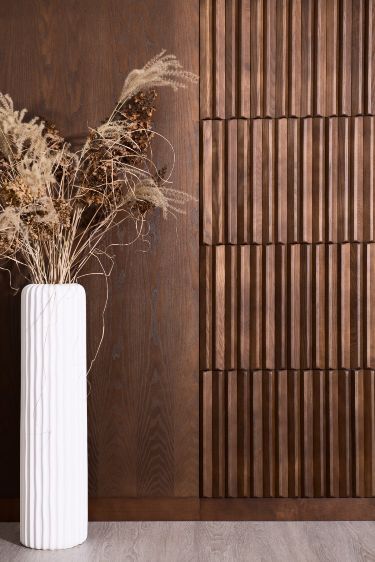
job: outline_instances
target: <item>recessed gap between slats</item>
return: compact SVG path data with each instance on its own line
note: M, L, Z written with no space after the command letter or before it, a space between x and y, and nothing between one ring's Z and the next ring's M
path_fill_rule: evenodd
M374 443L374 388L375 372L371 370L232 370L228 371L206 371L201 373L202 440L203 444L201 459L201 488L203 497L374 497L374 484L373 471L375 454Z
M375 243L345 243L339 244L242 245L201 246L201 295L201 369L350 369L375 368L375 332L373 328L375 309Z
M375 138L375 117L361 117L268 119L210 120L202 122L202 240L203 244L247 244L375 242L375 177L373 169Z
M375 114L375 82L373 78L375 66L374 47L374 31L375 25L373 4L364 0L327 0L323 2L275 0L269 1L203 0L200 5L200 98L201 118L321 116Z

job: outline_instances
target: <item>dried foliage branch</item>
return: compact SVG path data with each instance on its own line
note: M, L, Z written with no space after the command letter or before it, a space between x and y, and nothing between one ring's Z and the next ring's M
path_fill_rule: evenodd
M196 76L182 68L176 57L163 51L140 69L133 70L126 79L119 99L110 117L96 128L90 130L87 140L81 150L74 152L58 131L55 126L37 117L27 121L26 110L16 111L9 95L0 94L0 260L10 260L25 269L28 280L34 283L74 283L92 258L99 266L99 274L104 271L102 261L103 257L113 261L103 244L103 238L111 230L129 219L136 222L138 235L147 211L160 207L164 216L183 212L185 203L191 199L187 194L171 188L164 169L158 171L152 157L151 144L156 133L152 127L152 120L156 107L157 88L168 86L175 90L197 80Z

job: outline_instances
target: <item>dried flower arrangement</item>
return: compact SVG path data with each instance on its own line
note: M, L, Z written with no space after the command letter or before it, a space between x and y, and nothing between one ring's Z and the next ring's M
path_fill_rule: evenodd
M0 94L0 260L9 260L20 267L30 282L40 284L75 283L91 258L98 260L100 272L105 272L101 259L105 255L111 258L102 244L104 235L130 217L137 225L137 232L141 230L145 215L151 208L161 208L163 214L183 212L183 206L190 196L171 188L163 170L158 170L152 159L151 143L155 133L152 128L152 118L155 110L156 88L168 86L175 90L197 80L196 76L182 68L175 56L162 51L141 69L133 70L126 79L119 99L111 115L103 124L91 130L83 147L74 153L55 126L36 117L29 121L25 120L26 110L18 111L14 109L12 99L7 95Z

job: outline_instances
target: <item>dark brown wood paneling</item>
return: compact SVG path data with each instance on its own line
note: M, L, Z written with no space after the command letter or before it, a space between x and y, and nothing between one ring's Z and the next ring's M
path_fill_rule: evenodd
M303 371L263 371L225 371L203 372L202 435L205 443L220 442L220 456L209 446L204 448L201 462L202 490L203 497L361 497L374 495L374 468L375 451L374 386L375 372L370 370L348 371L319 370ZM221 421L217 426L211 422L216 419ZM225 480L215 478L217 474L224 476Z
M295 244L287 245L201 246L201 324L202 328L201 369L346 369L374 368L375 333L373 327L374 244Z
M90 495L98 497L199 496L198 390L198 206L192 203L184 216L163 221L157 212L150 220L149 243L116 249L116 264L109 285L109 301L105 319L105 337L97 360L88 378L89 402L89 471ZM88 126L97 126L114 107L127 72L140 67L163 48L177 55L185 67L197 74L199 69L199 0L185 2L165 1L161 10L159 0L136 3L127 0L44 2L23 0L0 5L0 91L11 94L18 108L27 107L32 114L41 114L53 122L78 145L88 133ZM8 281L5 273L0 282L0 356L0 436L4 461L0 467L0 497L17 497L19 490L19 295L14 298L6 288ZM155 128L172 142L177 157L173 179L177 188L198 198L199 167L198 86L192 86L177 94L165 89L160 93ZM93 356L101 335L105 288L104 280L99 278L82 279L87 289L89 359ZM159 166L173 164L172 154L164 142L155 144L155 157ZM108 243L119 243L134 236L135 230L122 228L108 239Z
M212 498L89 498L89 521L96 521L236 521L375 521L375 498L321 498L317 499L305 498L228 498L222 499ZM19 499L0 499L0 521L19 521Z
M201 118L208 118L309 116L373 114L375 106L374 68L374 6L372 0L326 0L320 3L309 0L244 0L240 2L233 0L204 0L201 4Z
M375 200L373 162L375 152L375 117L325 118L203 121L202 128L203 163L202 202L202 240L204 244L247 244L345 242L367 242L375 240L374 214Z

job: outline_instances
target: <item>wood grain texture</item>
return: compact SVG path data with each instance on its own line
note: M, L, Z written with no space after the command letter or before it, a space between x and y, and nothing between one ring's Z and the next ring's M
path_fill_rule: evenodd
M374 57L374 5L372 0L327 0L321 3L310 0L248 0L240 1L204 0L201 9L201 118L216 118L355 115L374 113L375 86L374 81L375 62Z
M109 284L110 299L105 318L105 337L99 356L89 376L89 467L90 495L95 496L199 496L198 467L199 452L198 439L198 293L199 225L197 205L192 204L180 221L163 221L157 212L150 220L149 243L116 250L117 263ZM164 47L178 57L186 68L197 73L199 60L199 5L197 0L181 3L166 1L160 11L160 2L152 0L139 4L127 0L91 1L53 3L37 0L33 2L22 1L0 6L0 91L11 93L17 107L27 107L32 114L40 114L54 122L63 133L78 145L87 133L87 127L99 124L111 110L121 89L124 78L131 69L141 66ZM6 462L0 464L0 497L17 497L19 486L18 418L19 411L19 296L14 297L6 289L8 280L5 274L0 279L0 351L2 359L0 378L0 435ZM176 168L172 177L178 188L197 197L199 176L198 86L192 86L177 96L165 89L160 95L155 124L157 130L171 140L176 153ZM88 278L84 281L88 296L88 317L89 361L95 352L102 331L102 311L105 300L105 283L100 279ZM155 157L158 165L172 165L172 156L165 143L155 143ZM108 239L108 243L119 243L134 237L132 228L122 228Z
M336 370L264 371L218 371L202 373L204 399L202 403L202 434L206 442L221 441L221 453L219 457L210 447L204 447L201 462L202 497L298 497L313 498L336 497L369 497L374 496L374 395L374 371L367 370L349 371ZM217 473L225 476L225 483L214 479Z
M202 240L204 244L241 244L369 242L375 240L374 215L375 200L373 162L375 154L375 118L370 116L291 119L238 120L204 120L202 126L203 157L202 162Z
M70 551L54 552L48 553L48 561L53 562L66 562L75 559L84 562L103 562L125 560L153 560L153 562L189 562L193 560L200 562L216 562L220 560L236 560L236 562L247 562L249 558L249 551L255 560L271 560L275 562L284 562L288 560L297 560L343 562L360 562L365 559L371 559L375 557L374 522L359 521L343 522L330 521L323 524L313 521L300 524L293 521L294 509L286 507L291 514L292 521L288 523L277 521L264 523L254 520L248 522L234 521L233 513L230 521L196 522L151 522L146 524L141 522L99 522L89 524L88 541L75 549L74 554ZM0 525L0 548L4 558L10 562L36 562L42 559L43 554L25 548L18 544L17 537L19 529L15 522ZM204 500L205 505L212 504L214 500ZM262 513L268 512L266 507Z
M374 368L375 333L373 327L374 244L318 244L215 246L201 246L201 300L203 304L201 311L201 370L250 369L351 369Z
M282 497L268 498L135 498L123 498L89 498L89 521L101 522L122 521L129 527L129 522L136 522L148 528L150 527L141 522L159 521L301 521L375 521L375 498L286 498ZM19 522L19 499L0 499L0 522ZM1 524L0 529L0 540L10 540L3 532L5 525ZM24 560L25 553L36 554L33 550L26 550L22 547L20 560ZM18 544L19 536L19 528L12 541ZM5 550L1 544L1 551L4 556ZM71 551L64 551L68 554L71 561ZM332 536L330 535L330 545L332 545ZM59 551L59 557L65 553ZM90 544L90 539L83 544Z

